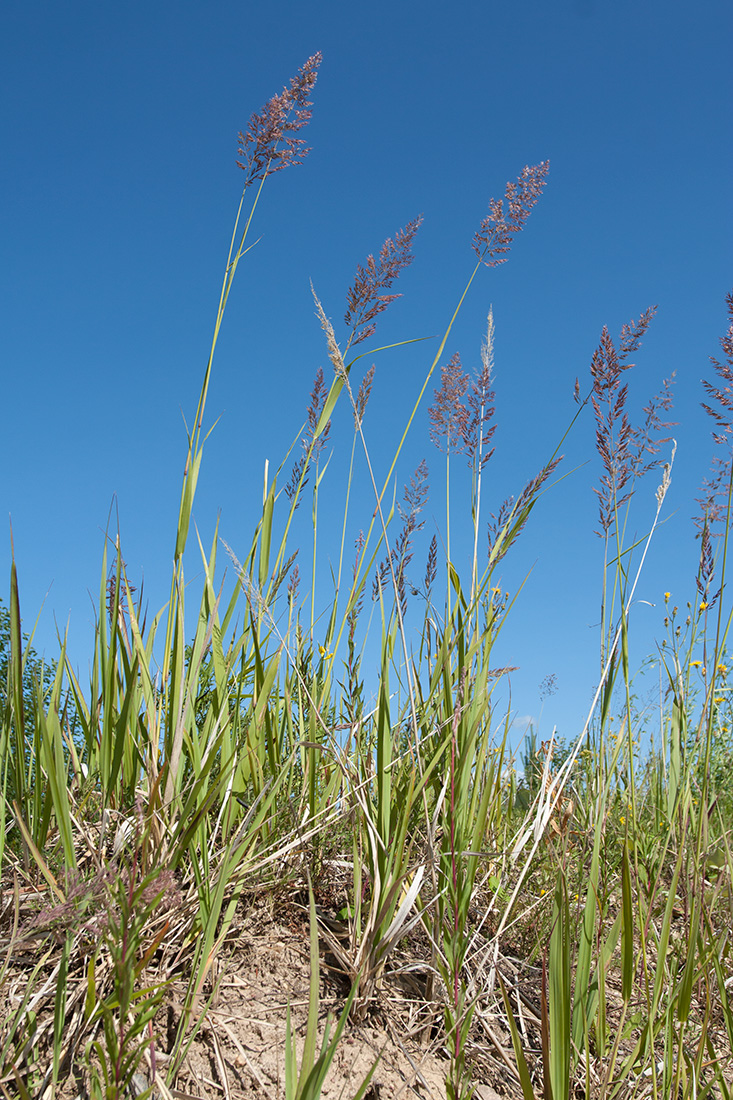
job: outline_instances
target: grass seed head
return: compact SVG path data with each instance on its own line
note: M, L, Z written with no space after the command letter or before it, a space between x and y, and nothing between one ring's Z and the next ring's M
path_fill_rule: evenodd
M516 182L507 182L504 200L490 199L488 215L483 219L479 230L474 237L473 246L478 258L488 266L493 267L506 262L515 235L523 229L534 206L542 193L549 171L549 159L534 166L525 166Z
M308 98L316 82L318 70L322 59L322 53L318 52L307 60L296 77L291 79L290 86L271 98L259 112L253 112L245 132L240 131L237 164L246 174L245 188L264 176L302 162L310 151L304 140L294 136L310 121L312 103Z

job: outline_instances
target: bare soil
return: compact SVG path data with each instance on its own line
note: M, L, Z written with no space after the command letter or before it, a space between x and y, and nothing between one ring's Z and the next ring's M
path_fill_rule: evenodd
M281 905L279 917L270 900L243 902L240 923L229 938L229 947L217 958L213 995L203 1014L202 1024L170 1093L176 1098L285 1097L286 1018L289 1005L300 1060L306 1028L310 977L309 946L307 914L295 905ZM351 1099L377 1060L378 1064L366 1095L368 1100L419 1097L423 1100L443 1100L446 1094L445 1079L448 1061L444 1051L440 1018L420 994L420 976L401 975L398 966L387 973L376 1003L364 1023L348 1023L322 1090L323 1100ZM322 942L319 1045L328 1016L332 1016L331 1035L349 989ZM166 1064L166 1037L171 1041L180 1015L184 981L175 982L156 1022L164 1048L156 1054L160 1068ZM492 1100L499 1095L516 1096L515 1090L506 1091L505 1072L490 1073L488 1065L474 1077L483 1087L477 1094L478 1100ZM148 1057L146 1083L154 1084Z

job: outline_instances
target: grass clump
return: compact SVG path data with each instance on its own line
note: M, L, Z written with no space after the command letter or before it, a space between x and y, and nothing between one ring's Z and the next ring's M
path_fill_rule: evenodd
M194 616L183 571L203 450L207 395L220 328L264 184L272 173L301 161L320 55L315 55L240 135L239 164L245 174L206 370L188 439L168 603L150 622L127 574L119 534L105 548L89 686L81 683L61 644L57 662L43 670L22 634L16 563L12 566L8 613L2 612L2 921L0 1088L7 1095L239 1095L330 1096L329 1073L340 1072L349 1096L375 1096L417 1086L453 1100L468 1100L480 1086L523 1097L731 1096L731 727L725 586L731 491L729 390L733 375L733 328L706 394L724 456L704 487L699 523L701 563L684 625L667 597L659 741L642 757L643 721L633 693L628 612L669 485L673 454L661 459L672 392L666 381L636 428L627 413L628 370L654 315L649 309L614 338L604 328L574 417L594 416L601 469L598 491L603 609L597 693L584 728L566 743L530 741L519 782L509 748L510 718L498 693L507 672L494 655L511 602L497 574L561 461L559 440L536 475L486 519L484 471L494 452L493 314L473 378L446 351L454 321L481 267L501 265L544 190L550 164L526 167L490 207L473 241L477 261L438 344L382 482L371 459L367 411L375 372L355 369L412 256L420 219L412 220L355 270L341 342L318 297L314 297L334 375L317 374L299 441L274 475L266 466L261 515L241 561L215 532L209 548L197 542L203 577ZM305 1001L278 989L282 1035L253 1053L252 1036L268 1022L222 1011L240 984L265 982L261 942L284 921L292 934L292 973L305 944ZM429 473L421 462L397 504L391 489L404 444L436 372L429 433L446 462L444 560L433 535L421 584L412 581ZM318 516L331 421L344 407L354 424L347 491L332 592L317 594ZM467 461L471 477L471 556L464 574L453 556L451 493L456 460ZM626 541L630 511L640 478L657 478L657 506L640 543ZM298 507L310 495L313 523L310 569L294 544ZM358 1070L343 1061L347 1048L379 1024L381 1048ZM352 519L354 470L363 461L374 495L364 514ZM217 581L222 544L237 573L233 592ZM319 1021L327 990L338 1000L336 1029ZM356 529L353 562L346 544Z

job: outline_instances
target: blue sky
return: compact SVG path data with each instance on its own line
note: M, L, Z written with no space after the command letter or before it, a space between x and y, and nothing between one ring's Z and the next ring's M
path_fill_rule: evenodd
M519 8L491 3L375 2L364 10L341 4L130 3L7 3L0 18L1 117L0 221L3 339L2 511L11 516L26 629L40 612L36 647L53 656L56 622L69 625L71 654L82 670L88 660L105 528L113 497L119 512L124 556L132 579L143 577L152 610L166 602L185 443L182 415L193 416L242 177L235 165L237 132L316 50L323 53L305 164L268 180L254 229L260 241L240 270L220 343L208 405L209 423L220 418L206 450L194 517L207 544L220 511L222 535L244 553L261 498L264 461L276 468L300 427L316 368L329 366L308 286L311 279L338 332L356 265L417 214L424 214L413 263L396 288L405 295L382 317L373 346L443 331L474 264L470 242L489 204L526 165L550 158L549 184L505 266L480 272L446 348L475 367L490 304L495 317L496 454L488 469L484 514L521 488L550 455L572 416L574 379L583 385L604 323L613 333L652 304L660 307L629 378L634 416L675 370L678 450L665 515L638 592L633 659L638 665L663 635L663 592L682 606L695 595L694 496L714 452L699 389L726 326L724 295L733 287L730 45L733 13L728 2L529 0ZM530 573L497 648L497 664L518 665L511 702L519 715L539 715L539 681L555 673L558 693L545 701L541 729L570 737L581 727L597 676L601 557L593 489L598 477L592 417L585 414L565 446L564 481L543 497L500 578L512 595ZM427 342L375 356L377 374L366 429L382 474L434 352ZM432 473L425 533L444 532L441 455L430 445L425 405L399 466L399 488L424 456ZM333 472L323 499L324 557L330 528L338 529L348 433L335 430ZM654 511L654 475L638 492L632 528L642 534ZM0 547L0 595L7 603L11 541L7 530ZM455 481L454 540L464 518L468 484ZM364 524L373 509L364 493Z

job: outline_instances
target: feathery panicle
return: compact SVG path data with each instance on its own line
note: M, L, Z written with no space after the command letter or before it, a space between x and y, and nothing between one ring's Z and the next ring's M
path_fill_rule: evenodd
M311 290L316 306L316 312L322 328L326 335L328 352L329 357L334 367L334 371L336 375L346 381L348 374L341 353L336 340L332 323L326 315L322 305L316 294L311 282Z
M325 384L323 369L319 367L316 374L308 408L308 423L307 432L302 442L304 453L311 455L311 460L318 458L326 443L330 434L331 420L328 421L319 436L315 439L317 426L328 395L328 390Z
M459 354L455 353L446 365L441 368L441 385L435 391L435 401L428 411L430 422L430 439L439 449L447 451L462 449L466 427L468 423L468 411L462 400L466 393L469 385L468 375L463 371Z
M324 381L324 373L322 368L318 368L311 393L307 413L307 426L306 433L302 440L302 454L294 463L289 481L285 487L286 494L291 501L303 490L307 482L307 466L318 458L329 437L331 421L327 422L321 433L315 438L317 427L328 395L328 391Z
M374 333L376 326L375 319L393 301L402 295L382 293L390 288L403 269L410 265L414 257L411 250L414 238L422 222L422 215L409 223L405 229L397 232L394 239L388 238L381 247L378 264L373 255L369 255L364 266L358 265L354 283L347 295L348 308L344 319L346 326L352 330L351 346L356 346Z
M490 558L498 538L508 523L512 524L509 531L505 532L501 548L492 561L494 565L501 561L523 530L538 496L541 488L562 460L564 456L560 455L548 462L535 477L527 483L516 502L513 497L506 499L500 507L498 514L492 516L488 526L488 550Z
M417 524L417 516L422 511L427 499L429 487L427 482L428 470L427 462L423 459L418 466L414 474L410 479L409 485L405 485L403 497L405 507L398 504L399 513L410 534L421 529L424 523Z
M722 383L722 387L717 387L706 380L701 381L710 401L716 402L719 408L703 402L702 406L715 422L716 428L712 433L715 444L727 446L724 455L714 455L710 477L704 479L697 501L701 511L694 518L701 542L700 562L696 581L699 591L710 607L714 601L708 596L714 570L714 559L712 551L712 538L718 537L723 533L733 458L733 422L730 417L733 410L733 291L726 296L730 324L726 333L719 339L724 355L723 363L711 356L710 360Z
M310 150L303 139L294 136L307 124L312 115L309 96L316 82L318 69L323 56L318 52L308 59L295 78L291 79L290 86L267 102L260 113L255 113L251 116L246 132L240 132L237 164L246 174L245 188L255 181L291 165L301 163Z
M488 525L488 553L490 558L499 534L505 526L511 516L514 505L514 497L510 496L503 501L496 514L492 513ZM495 559L498 561L505 555L503 553Z
M294 564L299 553L299 549L296 549L282 565L273 580L269 596L270 600L274 600L283 582L290 572ZM288 593L290 591L293 573L291 575L288 582ZM293 572L297 576L299 566L295 565Z
M515 235L523 229L531 211L541 195L549 170L549 160L534 166L526 166L515 183L507 183L504 200L491 199L489 203L489 213L483 220L473 242L474 250L481 261L492 268L506 262Z
M629 369L635 365L627 361L628 357L637 351L658 307L654 306L648 308L640 317L637 322L632 321L622 326L619 343L620 347L619 360L624 365L623 369Z
M356 623L363 606L363 586L359 596L354 604L348 617L349 625L349 637L354 640ZM355 542L355 558L352 573L354 584L357 581L361 556L365 541L363 531L360 531Z
M358 391L355 403L354 415L357 428L362 422L367 404L371 393L375 371L375 365L373 364L366 373L362 381Z
M668 378L663 380L661 391L652 397L648 405L644 407L645 422L633 431L632 477L641 476L663 464L657 458L644 463L644 454L656 455L663 443L669 442L670 436L661 437L660 433L676 424L676 422L662 420L660 414L669 412L673 405L672 387L674 382L676 371Z
M287 588L289 601L293 604L297 601L298 591L300 582L299 567L296 562L289 577Z
M725 361L721 363L711 355L710 360L723 384L722 388L716 387L706 380L702 380L702 385L710 400L718 403L721 409L715 409L706 403L702 403L702 407L714 420L719 430L712 433L716 444L730 443L733 432L731 417L733 410L733 290L726 297L730 324L726 334L720 339Z
M305 467L306 463L305 456L301 455L294 463L289 480L285 487L285 492L289 500L292 502L300 490L304 488L307 482L307 474L304 475ZM295 507L297 508L299 504L299 500Z
M669 411L672 404L671 388L673 377L664 381L662 391L645 407L645 423L636 429L632 427L626 411L628 384L622 384L622 373L634 366L627 358L637 350L657 308L652 306L640 316L639 320L622 326L618 350L605 325L602 331L601 339L591 361L592 390L591 399L596 421L596 445L603 467L599 488L593 488L599 500L600 537L606 537L610 530L616 510L631 499L634 480L662 464L659 459L645 460L645 455L656 455L661 444L670 438L659 435L672 424L661 419L660 413Z
M379 565L375 574L372 587L372 601L376 602L382 592L386 590L388 586L389 576L389 559L385 559Z
M701 535L707 529L712 537L717 537L723 533L721 525L725 515L729 482L731 471L731 454L721 458L718 454L713 457L710 477L704 479L696 502L700 508L699 514L692 518Z
M540 699L544 699L553 696L557 693L557 675L554 673L550 673L544 677L538 687Z
M483 468L493 455L493 450L486 451L496 428L491 423L495 413L494 402L495 393L491 390L493 362L493 339L494 333L493 314L490 310L486 337L482 343L481 356L482 365L478 376L471 382L468 375L463 371L459 354L455 354L441 370L441 386L434 391L435 401L428 411L430 423L430 439L440 449L446 452L463 453L468 457L469 466L478 470ZM468 392L467 403L462 400Z
M437 575L437 536L433 535L430 545L426 565L426 569L424 581L424 587L426 598L429 598L432 587Z
M483 339L481 349L482 372L486 374L490 379L493 373L494 363L494 349L495 327L493 315L493 306L490 306L487 318L487 330L486 335Z
M413 536L424 527L424 522L418 522L417 518L427 500L429 488L427 480L428 468L426 461L422 460L404 490L403 498L405 506L397 505L403 524L388 558L382 561L378 567L373 586L372 600L376 600L381 592L385 590L390 577L390 558L397 585L398 596L403 617L406 613L406 570L413 556L411 547Z
M670 458L668 462L661 463L662 467L662 479L656 491L656 497L659 509L661 508L671 483L671 472L676 452L677 444L674 440Z
M696 587L702 603L709 609L713 608L722 591L720 585L714 593L712 587L715 575L715 561L712 538L721 533L712 530L710 522L705 522L700 533L701 544L699 561L697 574L695 578Z
M709 527L706 525L701 534L701 545L699 571L696 581L698 591L704 599L707 595L708 588L713 576L714 566L714 561L712 549L712 542Z
M468 398L468 415L464 428L464 447L470 466L477 471L483 469L494 453L494 449L486 450L495 431L495 425L491 424L495 411L494 403L495 395L491 387L494 360L493 351L494 332L493 311L489 311L487 333L482 345L481 354L482 367L478 377L473 381Z

